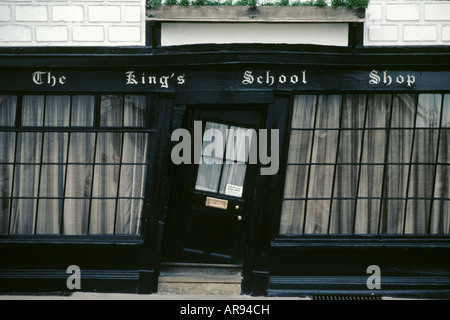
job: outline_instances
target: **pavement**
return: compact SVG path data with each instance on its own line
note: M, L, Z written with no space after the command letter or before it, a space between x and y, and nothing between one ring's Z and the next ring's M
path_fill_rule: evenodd
M0 295L0 300L225 300L229 301L236 300L312 300L311 298L289 297L267 297L243 295L218 295L196 294L192 295L186 294L165 294L161 293L147 294L108 293L84 292L75 292L69 295L34 294L10 294Z
M163 293L145 294L112 293L82 292L74 292L68 295L36 294L8 294L0 295L0 300L175 300L173 301L180 300L204 300L202 301L211 300L242 301L261 300L296 300L300 301L305 300L312 300L312 297L268 297L260 296L238 295L185 294L167 294ZM421 299L401 298L383 297L380 300L423 300Z

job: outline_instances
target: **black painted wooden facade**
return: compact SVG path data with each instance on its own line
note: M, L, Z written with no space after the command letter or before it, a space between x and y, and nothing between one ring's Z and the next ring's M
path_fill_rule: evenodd
M290 120L294 95L304 93L408 93L429 92L450 93L450 51L449 47L369 48L343 48L308 46L262 45L224 45L220 46L195 46L171 48L44 48L4 48L0 50L0 94L52 93L106 93L123 94L134 93L147 96L150 140L149 162L140 235L92 235L86 236L48 235L0 235L0 291L65 291L68 265L78 265L81 269L83 291L152 293L157 291L157 278L163 250L165 231L176 193L174 183L178 168L171 162L170 153L175 143L170 140L171 131L182 127L191 106L219 107L225 103L229 105L264 106L265 114L264 129L280 129L280 171L274 176L257 176L251 200L252 204L243 256L243 293L255 295L296 296L319 294L379 295L439 297L450 297L450 236L386 235L323 235L279 236L279 228ZM373 264L379 264L383 273L381 290L368 290L366 267ZM375 71L381 76L385 71L395 79L401 75L399 82L371 84L370 74ZM34 72L43 73L39 81L33 81ZM149 84L148 76L153 76L158 82ZM415 82L407 84L408 76L414 76Z

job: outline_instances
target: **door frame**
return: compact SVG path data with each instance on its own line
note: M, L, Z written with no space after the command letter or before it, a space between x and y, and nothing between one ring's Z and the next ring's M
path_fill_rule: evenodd
M193 166L197 169L199 164L191 164L189 168L182 165L177 166L170 164L175 167L173 176L172 187L168 201L168 207L165 226L164 227L161 246L161 262L169 262L167 258L167 253L175 248L175 241L171 241L170 236L176 233L176 220L182 213L177 209L181 200L176 198L182 192L185 187L176 181L187 181L192 173L188 173L193 170ZM215 112L236 110L253 111L257 111L261 112L261 119L259 124L259 128L254 128L257 130L261 128L265 128L267 117L268 103L233 103L227 104L213 103L203 104L197 104L187 105L184 112L181 127L190 130L193 122L201 110L206 110ZM242 227L241 234L241 243L238 252L241 267L245 262L248 249L248 236L254 217L253 203L255 198L259 175L259 164L252 166L252 181L246 181L246 190L244 190L246 198L246 220ZM187 261L175 261L178 263L184 263ZM175 146L172 143L171 147Z

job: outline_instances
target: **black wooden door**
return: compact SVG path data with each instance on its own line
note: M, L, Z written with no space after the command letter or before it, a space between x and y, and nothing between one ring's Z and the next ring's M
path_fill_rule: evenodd
M263 109L228 108L214 109L196 108L191 111L187 126L192 138L191 144L194 164L179 164L171 201L173 205L169 215L168 224L165 234L163 259L168 262L209 263L214 264L241 264L253 193L257 170L257 165L249 153L257 153L258 130L263 119ZM201 141L197 145L197 154L195 148L195 139L199 139L199 132Z

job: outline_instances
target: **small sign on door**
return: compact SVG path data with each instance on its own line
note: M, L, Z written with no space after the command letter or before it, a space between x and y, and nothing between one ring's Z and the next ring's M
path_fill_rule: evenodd
M243 187L241 186L229 184L226 185L225 195L228 195L238 197L242 197L243 189Z

